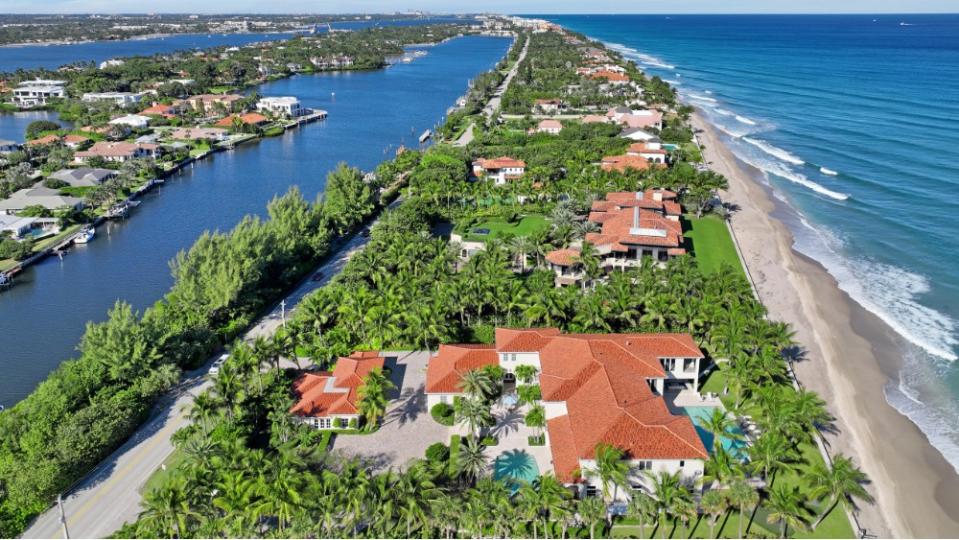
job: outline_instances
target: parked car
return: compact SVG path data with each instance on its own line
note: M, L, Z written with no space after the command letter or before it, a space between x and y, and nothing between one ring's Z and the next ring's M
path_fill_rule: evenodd
M229 353L224 353L217 358L212 365L208 372L209 375L217 375L225 362L229 357Z

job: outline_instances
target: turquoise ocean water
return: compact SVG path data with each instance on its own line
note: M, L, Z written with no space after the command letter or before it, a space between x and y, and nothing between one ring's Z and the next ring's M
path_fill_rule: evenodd
M776 197L794 211L787 223L796 235L796 249L822 263L851 297L885 321L904 338L903 365L899 380L885 388L887 400L916 423L955 468L959 469L959 278L959 128L959 15L751 16L569 16L544 17L609 44L649 72L673 83L687 102L696 106L719 128L738 157L762 170Z

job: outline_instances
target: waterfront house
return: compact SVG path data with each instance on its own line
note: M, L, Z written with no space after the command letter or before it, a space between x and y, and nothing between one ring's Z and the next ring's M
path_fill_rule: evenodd
M241 115L233 114L218 120L214 125L215 127L224 128L232 128L235 120L239 120L240 124L249 125L260 126L270 123L269 119L261 114L257 113L246 113Z
M669 153L663 148L660 139L652 139L646 142L631 144L627 151L626 155L631 156L637 156L646 160L650 163L659 164L665 164Z
M159 116L169 119L176 118L182 111L182 102L171 104L165 104L155 103L140 112L139 115L150 116Z
M57 225L58 220L54 218L24 217L0 213L0 238L5 233L15 240L21 240L38 232L42 234L50 232L56 232L60 229Z
M256 110L266 112L276 115L282 115L290 118L294 118L308 114L309 110L302 106L301 102L296 97L288 96L282 97L262 97L256 104Z
M67 183L73 187L90 187L97 186L112 178L116 177L117 171L109 169L81 167L73 169L61 169L51 174L50 178L62 181Z
M169 132L169 137L173 139L188 140L202 140L206 139L216 141L221 141L226 140L229 136L228 130L223 128L191 127L179 128L174 129Z
M216 107L221 106L228 112L232 112L239 106L239 102L243 100L244 96L236 94L201 94L187 97L184 102L195 111L201 111L209 113L216 109Z
M559 120L546 119L539 122L536 128L531 131L535 133L545 133L553 135L557 135L561 132L563 127Z
M28 188L17 191L5 200L0 200L0 213L9 215L17 213L28 207L39 206L49 210L57 210L66 208L79 210L83 208L83 200L72 196L60 195L59 191L41 186L41 187Z
M132 114L123 116L110 120L109 124L114 125L124 125L134 129L144 129L148 126L151 119L150 117L137 114Z
M625 451L631 467L629 483L633 490L648 489L647 473L678 473L685 484L695 486L702 478L708 454L689 416L671 414L664 398L678 391L697 392L703 355L689 334L563 334L557 329L522 330L498 328L492 345L442 345L428 363L425 389L428 408L440 403L452 404L455 398L463 395L462 378L466 372L496 365L505 371L504 383L515 383L516 368L523 365L535 367L547 420L546 438L556 478L591 495L601 488L590 472L596 468L594 452L598 444L610 444Z
M606 70L601 70L595 72L590 75L590 78L596 80L605 80L609 85L620 86L629 84L630 80L629 76L624 74Z
M99 141L87 150L74 153L74 161L77 163L82 163L91 158L98 157L107 161L124 162L131 159L144 158L157 158L161 152L160 148L157 144L147 143L132 143L123 141L115 142Z
M368 374L375 369L383 370L385 361L378 351L355 352L348 357L340 357L331 372L303 373L295 381L293 387L296 402L290 410L290 414L298 421L318 429L346 428L352 420L356 426L360 420L358 392Z
M141 100L143 94L127 92L92 92L82 94L81 100L85 102L111 102L119 106L124 106L137 103Z
M14 152L20 150L20 145L14 141L10 140L0 139L0 154L6 154Z
M92 141L90 138L80 135L70 134L65 136L62 140L63 144L69 148L75 150L84 145Z
M472 163L472 167L473 175L481 179L492 179L496 185L503 185L509 180L514 180L520 178L525 172L526 165L523 161L504 156L499 158L491 159L480 158Z
M37 147L59 143L61 140L60 136L53 134L49 134L42 137L37 138L26 142L25 145L31 147Z
M66 94L64 87L67 81L59 80L50 80L36 79L36 80L21 82L14 90L13 103L22 108L28 108L46 105L50 99L59 98L64 98Z

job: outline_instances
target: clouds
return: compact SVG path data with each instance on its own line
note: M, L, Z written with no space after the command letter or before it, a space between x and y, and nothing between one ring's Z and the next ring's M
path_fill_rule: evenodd
M932 12L956 12L959 8L954 0L777 0L773 2L766 0L588 0L463 0L270 0L210 0L200 3L193 0L43 0L0 0L0 11L8 13L134 13L157 12L195 13L339 13L404 11L412 9L442 12L466 12L489 11L508 13L809 13L845 13L856 12L879 13Z

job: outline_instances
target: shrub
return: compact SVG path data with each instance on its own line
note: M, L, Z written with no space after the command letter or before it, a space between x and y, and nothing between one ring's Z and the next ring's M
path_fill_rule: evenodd
M532 435L528 437L528 442L529 446L545 446L545 435Z
M480 443L484 446L494 446L498 445L498 438L491 435L487 435L481 439Z
M427 460L435 463L444 462L449 459L450 449L446 445L441 442L436 442L428 447L425 453Z
M53 178L49 178L43 181L44 186L50 189L58 189L69 186L69 183L59 179Z
M334 420L334 427L341 429L347 427L348 424L346 420L342 418L338 418Z
M357 429L358 427L358 421L356 418L352 418L349 420L348 427L351 429Z
M438 403L431 408L431 415L436 422L445 426L452 426L455 420L453 407L445 403Z

